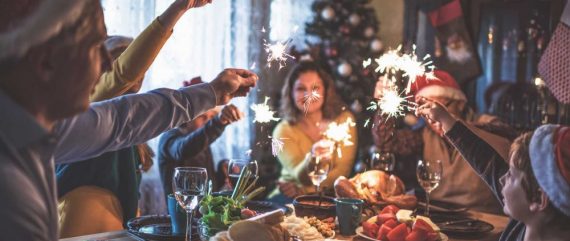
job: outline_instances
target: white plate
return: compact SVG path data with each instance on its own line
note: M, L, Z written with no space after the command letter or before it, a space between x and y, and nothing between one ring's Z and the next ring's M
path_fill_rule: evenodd
M363 228L362 226L359 226L355 231L357 235L367 239L369 240L376 241L381 241L379 240L368 236L364 233ZM448 236L443 233L439 232L440 237L439 241L447 241L449 240Z

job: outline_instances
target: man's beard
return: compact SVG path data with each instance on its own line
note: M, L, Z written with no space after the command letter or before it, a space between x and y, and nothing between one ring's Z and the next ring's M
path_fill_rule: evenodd
M446 50L448 59L452 62L460 63L461 64L465 63L470 59L472 58L472 55L470 51L466 48L465 47L453 48L446 46Z

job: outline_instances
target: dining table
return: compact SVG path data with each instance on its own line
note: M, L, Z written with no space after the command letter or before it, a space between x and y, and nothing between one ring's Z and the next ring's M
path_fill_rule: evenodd
M467 212L467 217L487 222L494 226L494 229L484 235L480 235L475 238L455 237L452 236L447 240L452 241L494 241L498 240L502 232L505 228L509 220L509 218L505 216L471 210ZM89 235L60 239L60 241L140 241L144 240L131 234L126 230L100 233ZM365 241L370 240L357 235L348 235L346 236L338 234L334 238L325 240L342 240Z

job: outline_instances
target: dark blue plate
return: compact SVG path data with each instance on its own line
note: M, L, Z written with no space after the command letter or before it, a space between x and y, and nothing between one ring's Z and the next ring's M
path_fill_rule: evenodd
M149 215L147 216L143 216L131 219L127 224L129 234L133 235L141 239L146 240L171 241L185 241L185 234L173 234L172 232L170 216L168 215ZM200 240L197 231L195 224L197 222L193 222L192 229L192 240Z

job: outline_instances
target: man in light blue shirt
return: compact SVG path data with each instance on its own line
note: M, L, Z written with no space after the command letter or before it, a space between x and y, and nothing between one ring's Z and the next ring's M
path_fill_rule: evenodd
M7 49L5 45L23 49L11 49L0 56L0 240L58 240L57 225L56 195L53 163L65 163L88 159L104 153L144 142L166 130L192 119L201 113L216 106L226 104L234 96L245 96L257 81L257 76L249 71L237 69L228 69L222 72L212 82L178 90L161 89L138 95L130 95L90 105L88 98L101 72L110 66L108 54L103 45L106 34L101 6L99 0L70 1L66 0L44 0L41 4L34 0L24 7L18 5L20 1L0 0L0 15L7 19L0 20L0 53ZM30 36L25 43L10 45L6 39L23 39L16 35ZM41 28L42 35L34 27L47 22L53 23L52 29ZM198 4L205 4L206 0L196 0ZM70 12L56 12L59 8Z

